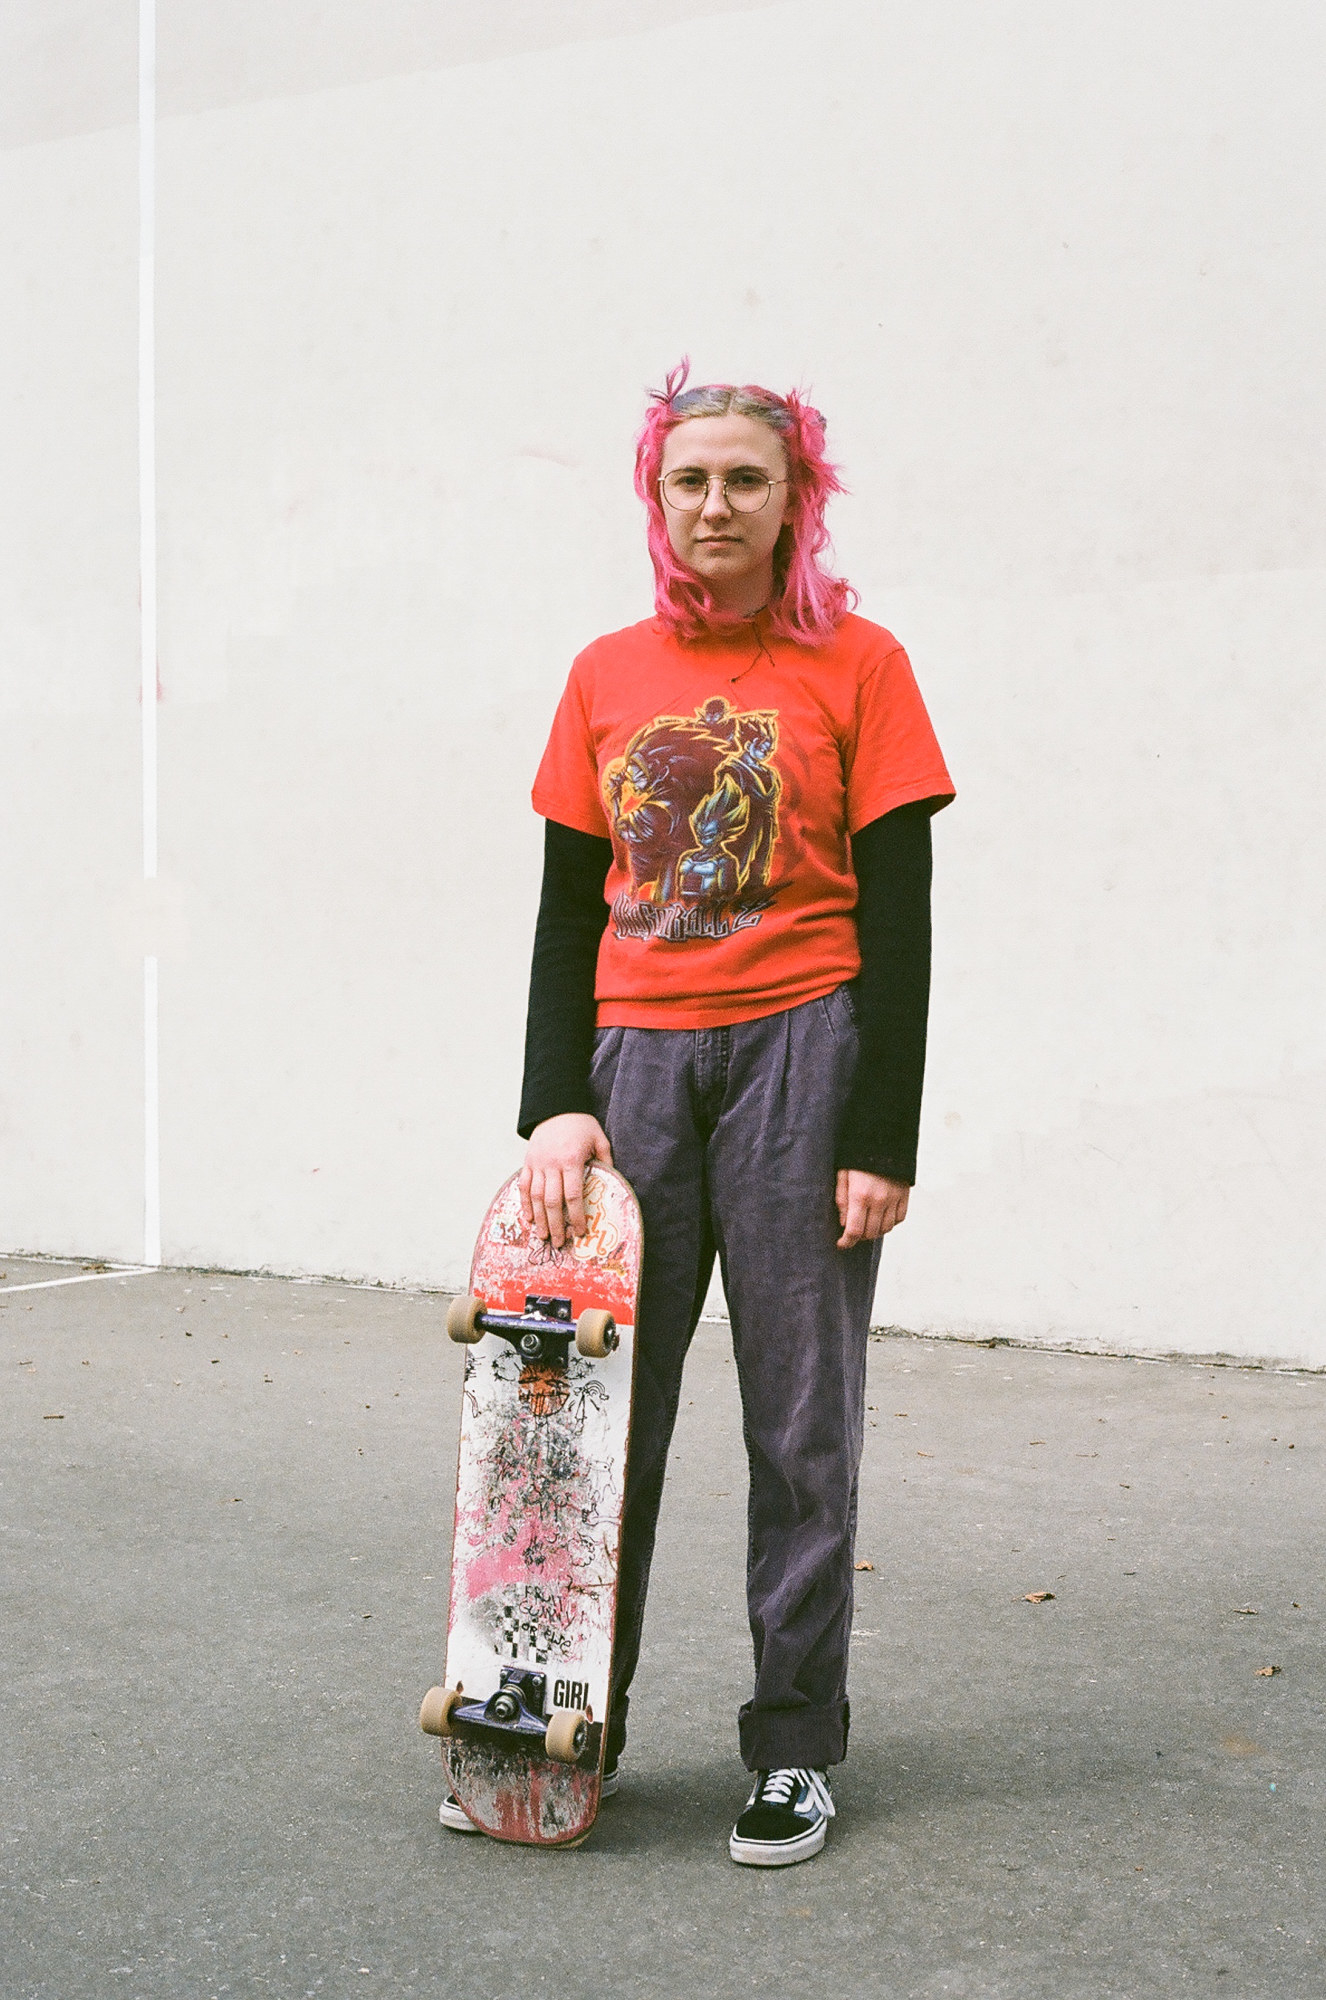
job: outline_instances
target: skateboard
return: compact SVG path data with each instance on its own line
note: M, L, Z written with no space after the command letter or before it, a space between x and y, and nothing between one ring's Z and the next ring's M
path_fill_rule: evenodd
M554 1250L521 1219L518 1175L503 1184L484 1217L473 1256L469 1295L451 1301L446 1328L466 1351L444 1681L425 1696L419 1717L423 1731L439 1736L450 1787L475 1826L496 1839L543 1846L573 1846L586 1837L598 1812L618 1581L618 1552L630 1419L643 1230L635 1197L624 1177L595 1163L586 1175L587 1236Z

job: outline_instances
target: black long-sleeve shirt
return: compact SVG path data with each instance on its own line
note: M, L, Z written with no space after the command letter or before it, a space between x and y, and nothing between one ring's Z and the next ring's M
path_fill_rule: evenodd
M926 1039L930 967L931 814L941 800L923 800L899 807L860 830L851 843L858 888L857 921L862 968L852 987L860 1041L858 1068L839 1131L836 1163L911 1184L915 1170ZM603 891L612 856L611 841L546 821L544 871L532 961L519 1132L526 1138L543 1120L567 1112L593 1113L589 1082L595 1023L595 975L599 945L609 914Z

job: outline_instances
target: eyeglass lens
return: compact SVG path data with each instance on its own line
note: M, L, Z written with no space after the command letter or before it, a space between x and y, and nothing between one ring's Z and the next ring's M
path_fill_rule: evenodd
M752 512L761 510L768 501L772 483L767 475L756 468L738 468L720 482L728 504L736 511ZM664 498L678 511L697 511L705 505L711 478L698 468L679 468L666 475L661 482Z

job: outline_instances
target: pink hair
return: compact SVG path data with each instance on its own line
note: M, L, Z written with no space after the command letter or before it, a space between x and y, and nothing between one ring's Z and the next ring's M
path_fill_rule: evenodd
M688 357L667 375L662 391L651 391L651 404L636 442L635 487L647 510L647 542L655 574L655 602L658 619L680 639L699 637L713 621L715 606L699 577L681 563L672 548L658 482L666 437L678 424L691 418L739 413L769 425L781 441L787 458L791 510L774 551L774 593L769 609L771 633L809 647L826 644L858 598L850 584L822 568L818 559L830 544L823 515L830 495L845 491L835 466L825 458L825 419L793 390L783 397L756 385L713 384L687 391Z

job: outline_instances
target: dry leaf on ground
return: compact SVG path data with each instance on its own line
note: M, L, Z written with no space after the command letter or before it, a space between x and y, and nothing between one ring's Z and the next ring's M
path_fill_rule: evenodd
M1040 1590L1024 1594L1022 1600L1032 1604L1038 1604L1048 1601L1053 1601L1056 1593L1046 1590Z
M1255 1670L1259 1677L1268 1677L1280 1674L1282 1670L1281 1666L1277 1664L1271 1664Z
M1259 1611L1257 1607L1247 1606L1234 1607L1235 1614L1242 1616L1250 1616L1259 1615Z
M875 1567L872 1561L862 1560L854 1563L854 1569L859 1572L873 1572Z

